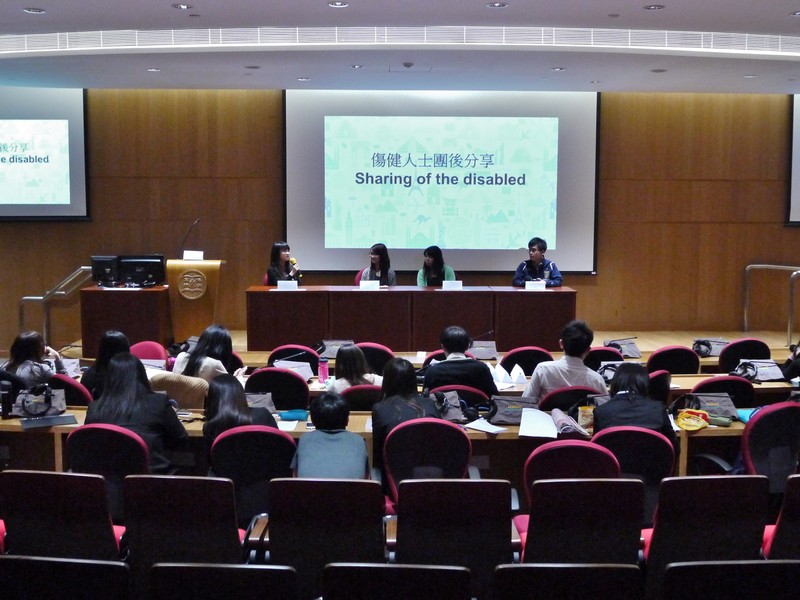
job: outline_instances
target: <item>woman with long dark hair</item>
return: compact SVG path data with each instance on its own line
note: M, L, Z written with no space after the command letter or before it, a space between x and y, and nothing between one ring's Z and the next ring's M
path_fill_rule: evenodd
M130 352L130 343L128 338L122 332L114 330L110 330L105 332L99 343L97 356L93 364L81 377L81 382L90 392L95 399L98 399L102 394L109 363L112 357L121 352Z
M336 354L335 365L335 380L333 385L332 392L339 393L352 386L369 384L374 385L382 385L382 377L371 372L363 352L356 344L349 344L340 347Z
M233 372L235 365L233 357L232 339L228 330L220 325L211 325L204 330L193 349L188 352L182 352L176 358L173 368L173 372L189 376L201 378L209 382L215 377Z
M10 349L10 358L0 368L22 379L28 389L40 384L47 382L54 373L67 373L60 354L52 348L46 345L44 338L41 333L34 331L27 331L17 335ZM53 360L53 366L46 362L47 358Z
M153 392L149 384L144 366L138 358L126 352L114 355L109 362L103 392L99 399L88 406L85 423L108 423L129 429L140 435L146 443L150 452L150 472L155 473L174 473L174 469L164 450L180 448L188 436L166 394Z
M370 249L370 264L369 268L363 270L361 276L361 281L371 281L378 280L380 285L386 285L391 286L396 285L396 274L392 269L387 247L382 243L376 243Z
M284 241L277 241L273 243L270 255L270 263L263 280L264 286L276 286L278 281L285 280L298 280L300 276L300 271L297 265L291 263L290 247L288 243Z
M238 426L254 424L277 427L276 421L266 408L250 408L247 403L244 389L240 381L232 375L224 374L216 377L209 383L207 407L205 414L206 420L203 426L203 435L209 450L217 436L227 430Z
M434 245L427 248L423 251L424 258L423 267L419 271L417 277L417 286L441 286L443 281L452 281L456 280L455 273L451 267L444 262L442 251L438 246Z

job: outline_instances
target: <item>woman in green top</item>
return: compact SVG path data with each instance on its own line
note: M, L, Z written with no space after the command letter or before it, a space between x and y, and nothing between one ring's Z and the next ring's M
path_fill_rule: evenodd
M429 247L424 250L424 259L423 268L419 270L417 277L417 286L441 286L444 280L452 281L456 279L455 274L452 268L444 263L442 252L440 248L434 245Z

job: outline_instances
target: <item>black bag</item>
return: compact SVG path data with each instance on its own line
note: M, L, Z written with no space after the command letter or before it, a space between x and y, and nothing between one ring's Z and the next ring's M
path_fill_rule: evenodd
M718 357L723 347L729 342L719 338L710 338L702 339L698 338L693 341L692 350L700 357Z
M538 408L538 403L529 397L521 397L501 396L493 395L490 401L490 411L486 416L486 420L495 425L519 425L521 421L523 408Z
M445 420L455 423L465 423L470 420L465 415L466 402L460 399L456 391L447 391L445 392L435 392L429 396L439 410L441 417ZM475 418L478 418L476 413Z
M23 418L51 416L58 415L66 411L66 401L65 390L61 389L52 389L47 383L37 385L30 389L22 390L17 395L12 411L12 416Z
M702 410L707 412L710 417L719 417L728 418L732 420L738 420L738 413L729 393L688 393L680 396L670 406L669 412L674 415L679 411L683 409Z
M783 372L779 366L771 359L754 360L741 360L739 364L730 374L744 378L754 383L762 383L772 381L784 381L785 377Z

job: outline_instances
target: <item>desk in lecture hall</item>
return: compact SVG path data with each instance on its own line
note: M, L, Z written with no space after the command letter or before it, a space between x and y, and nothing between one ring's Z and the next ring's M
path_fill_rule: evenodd
M473 335L495 340L498 350L505 351L524 345L537 345L552 351L559 351L558 342L562 326L576 317L576 290L565 287L530 292L520 288L478 286L455 290L400 286L374 291L363 291L353 286L303 286L299 291L278 291L275 287L253 286L246 290L248 351L268 351L281 344L292 343L312 344L323 339L350 339L382 343L397 352L439 349L439 333L446 325L461 324Z

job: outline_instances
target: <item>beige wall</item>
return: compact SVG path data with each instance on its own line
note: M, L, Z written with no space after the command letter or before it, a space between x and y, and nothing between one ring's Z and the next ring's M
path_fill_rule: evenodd
M790 127L790 98L772 95L603 94L600 102L598 276L567 276L567 284L578 289L578 314L600 330L735 330L741 328L743 271L748 263L798 264L798 229L783 227L788 183ZM272 241L284 237L284 172L282 92L278 91L91 90L87 97L88 164L91 223L0 223L1 278L0 296L7 318L0 321L0 352L7 348L17 331L19 297L43 293L94 254L161 252L173 258L190 223L201 218L186 247L202 247L207 257L225 259L219 321L233 329L245 328L245 288L260 281ZM785 329L788 274L756 277L751 326L757 329ZM80 338L78 298L53 311L51 343L60 346ZM508 284L512 264L508 275L460 273L468 284ZM315 283L348 283L353 273L314 274ZM29 309L28 328L41 328L40 313ZM399 283L413 284L413 273L403 273Z

